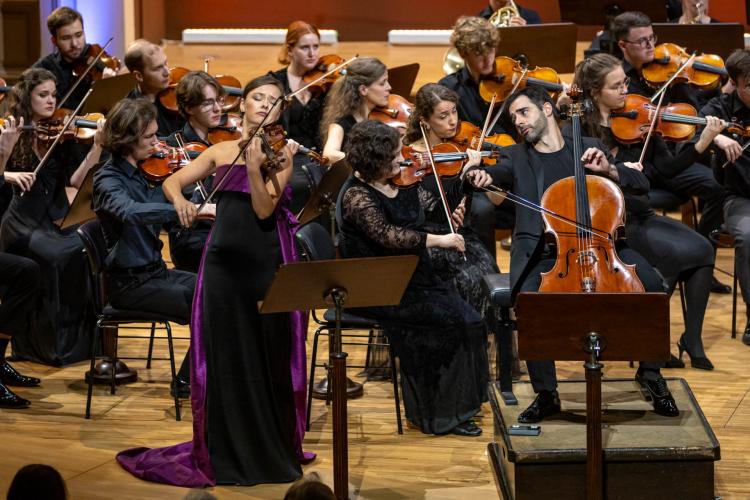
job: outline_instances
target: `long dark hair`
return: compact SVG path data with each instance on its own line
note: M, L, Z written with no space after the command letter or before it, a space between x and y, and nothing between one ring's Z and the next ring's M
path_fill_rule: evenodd
M17 83L12 87L9 110L11 115L18 119L23 118L26 125L30 124L33 112L31 102L32 91L42 83L49 81L57 82L55 76L48 70L41 68L29 68L23 72ZM8 163L9 171L26 171L31 170L34 163L33 140L34 136L32 131L22 131L12 153Z
M420 121L428 120L432 115L436 107L440 102L447 101L455 104L458 103L459 97L454 91L442 85L433 83L429 83L421 87L416 94L416 99L415 108L409 118L403 142L407 145L415 142L422 138L422 134L420 128Z

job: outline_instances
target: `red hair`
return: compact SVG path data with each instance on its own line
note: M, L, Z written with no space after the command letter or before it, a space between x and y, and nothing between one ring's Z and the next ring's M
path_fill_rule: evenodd
M315 34L320 41L320 35L318 29L314 26L306 22L299 20L292 22L288 27L284 45L279 53L278 60L281 64L286 65L290 64L288 53L299 41L305 34Z

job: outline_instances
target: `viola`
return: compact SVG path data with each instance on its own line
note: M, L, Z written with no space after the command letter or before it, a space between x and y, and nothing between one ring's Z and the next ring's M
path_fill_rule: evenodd
M139 162L138 166L146 178L153 182L161 182L174 173L188 164L191 160L196 158L209 147L204 144L195 142L185 144L184 150L178 147L170 147L161 141L155 152L148 158Z
M89 44L86 50L78 60L73 64L73 75L77 77L84 73L87 69L91 61L102 53L98 61L89 71L86 77L90 82L103 79L103 72L106 67L116 72L120 71L122 64L121 60L116 57L109 55L99 44Z
M690 57L684 48L672 43L665 43L655 46L654 60L642 68L642 76L649 85L656 88L660 87L672 77L682 64L686 62ZM695 57L691 63L677 75L673 82L685 82L706 90L718 87L721 83L722 78L728 76L725 68L723 59L718 55L702 54Z
M648 98L635 94L628 94L626 98L624 108L610 112L610 125L612 133L621 143L630 144L642 142L648 134L656 109L656 105L652 104ZM688 140L695 134L697 125L705 125L706 121L705 117L699 117L694 107L686 103L674 103L660 108L658 118L655 123L653 133L660 135L666 140L675 141L681 141ZM727 123L727 129L730 133L742 136L746 135L746 128L734 123Z
M425 151L418 151L410 146L403 146L402 153L404 160L400 166L400 172L390 180L395 185L401 187L411 186L423 180L427 175L435 173L431 164L429 153ZM432 155L440 177L452 177L461 173L464 163L468 159L468 155L465 151L461 151L457 145L447 142L434 145L431 149ZM481 155L487 157L496 155L496 151L482 151Z
M581 136L581 117L583 110L582 104L574 101L580 98L581 91L573 88L569 93L574 100L570 112L573 134L574 176L561 179L550 186L543 195L540 203L543 209L542 216L547 233L556 241L557 256L555 264L551 271L542 274L539 292L643 292L644 288L634 270L635 266L624 264L617 255L614 244L616 235L624 229L625 204L623 194L615 183L601 176L586 175L582 162L583 146ZM575 223L577 229L571 230L570 221Z
M547 67L536 67L532 70L528 70L521 80L524 69L518 61L506 56L498 56L495 60L495 71L493 75L482 77L479 83L480 96L487 102L491 101L494 94L498 101L504 101L510 94L516 83L520 79L519 90L529 84L540 86L546 90L556 99L559 93L563 91L563 87L560 77L554 69Z
M414 109L414 105L405 98L396 94L389 94L388 103L386 107L377 107L371 111L367 118L380 121L392 127L399 128L406 128L409 119Z
M178 107L176 93L176 88L183 77L192 70L182 67L174 67L169 69L169 82L167 88L161 91L158 95L161 104L167 109L174 112L178 112ZM228 112L237 109L242 95L242 91L241 84L237 78L229 75L219 75L214 77L223 88L227 96L221 111Z
M207 139L209 143L214 144L221 142L240 139L242 132L242 116L232 113L222 116L222 122L220 125L209 130Z
M310 84L320 77L321 80L309 86L308 90L314 94L327 93L335 81L346 73L345 67L326 76L329 71L347 61L343 58L334 54L328 54L320 57L316 66L310 70L306 72L302 79L304 85ZM321 78L325 75L325 78Z
M74 140L80 143L89 143L93 142L96 132L98 120L103 119L104 115L101 113L90 113L85 115L73 118L72 125L62 133L61 141L68 140ZM53 142L62 130L65 123L69 116L70 112L64 108L60 108L49 118L40 121L35 127L37 139L42 142L48 143Z
M461 121L454 136L448 141L457 145L461 151L466 151L466 149L487 150L498 151L505 147L515 144L514 139L509 135L500 133L485 137L480 149L478 142L481 136L481 130L478 126L466 121ZM486 160L486 164L496 164L495 158L491 157Z

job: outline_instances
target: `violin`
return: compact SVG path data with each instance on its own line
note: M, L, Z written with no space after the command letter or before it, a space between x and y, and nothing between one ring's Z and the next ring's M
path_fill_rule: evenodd
M196 158L209 147L204 144L195 142L185 144L184 149L179 147L171 147L160 141L156 151L148 158L139 162L138 166L146 178L153 182L161 182L174 173L188 164L191 160Z
M404 160L400 165L400 173L391 179L392 183L399 187L409 187L423 180L425 176L434 173L428 151L418 151L411 146L403 146L402 153ZM457 145L449 142L445 142L434 145L431 149L439 177L452 177L461 173L464 163L468 159L468 155L465 151L461 151ZM481 155L485 157L495 156L498 152L492 151L482 151Z
M573 133L573 153L575 174L554 183L546 190L541 199L542 215L546 231L556 242L557 255L555 264L551 271L542 274L539 292L643 292L644 288L634 270L635 266L623 264L615 250L615 235L624 229L625 204L623 194L615 183L601 176L586 175L582 161L583 147L581 136L581 117L584 106L579 102L581 91L575 87L569 93L573 101L570 111ZM571 231L570 221L575 223L576 229Z
M621 143L630 144L642 142L648 134L656 107L648 98L635 94L628 94L626 99L624 107L610 112L610 126L613 134ZM698 114L694 107L686 103L674 103L660 108L658 118L655 123L653 133L660 135L666 140L678 142L688 140L695 134L697 125L705 125L706 118L697 116ZM732 134L743 136L748 135L747 129L738 124L728 123L725 128Z
M242 116L233 113L229 113L223 116L222 119L223 123L209 130L207 139L209 143L214 144L221 142L240 139L242 132Z
M169 69L169 82L167 88L161 91L158 95L161 104L167 109L174 112L179 112L176 94L176 88L183 77L192 70L182 67L174 67ZM227 112L237 109L239 105L242 94L241 84L237 78L229 75L219 75L214 77L222 87L226 94L225 102L222 107L222 111Z
M461 121L454 136L448 141L458 146L461 151L468 149L483 150L487 149L497 151L505 147L515 144L514 140L510 135L500 133L485 137L480 149L478 142L481 136L481 130L478 126L466 121ZM496 164L495 157L489 157L486 162L488 164Z
M346 74L346 69L343 68L322 78L328 72L347 61L343 58L334 54L328 54L320 57L316 66L310 70L306 72L302 79L304 85L308 85L321 77L321 80L309 86L308 90L313 94L327 93L338 78Z
M8 86L6 81L2 78L0 78L0 101L2 101L8 93L12 91L12 86Z
M277 171L283 169L283 166L279 160L280 154L283 147L287 145L287 132L280 123L265 125L257 135L261 138L262 144L262 148L268 159L262 164L262 168L268 171ZM297 151L317 161L323 166L328 165L329 159L312 150L300 144ZM240 143L240 149L245 145Z
M390 94L388 98L388 104L384 107L377 107L370 112L368 119L380 121L392 127L399 128L406 128L409 119L414 109L414 105L405 98L396 94Z
M491 101L494 94L498 101L504 101L510 94L516 83L523 73L524 69L518 61L506 56L498 56L495 60L495 73L490 76L483 76L479 83L480 96L487 102ZM554 99L564 90L560 77L554 69L547 67L536 67L532 70L528 70L518 86L519 90L529 84L537 85L547 90Z
M642 68L642 76L649 85L655 88L660 87L672 77L682 64L686 62L690 57L684 48L672 43L663 43L656 46L654 50L654 60ZM723 59L718 55L702 54L695 57L691 63L677 75L673 82L685 82L705 90L713 89L719 86L723 77L728 76L725 68Z
M83 116L75 117L70 127L64 131L60 140L74 140L79 143L89 143L93 142L96 132L98 120L103 119L104 115L101 113L90 113ZM71 112L61 107L50 117L40 121L35 127L37 139L42 142L47 143L53 142L62 130L65 123Z
M97 63L89 71L86 77L90 82L103 79L103 72L106 67L116 72L120 70L122 66L121 60L116 57L109 55L99 44L89 44L82 56L73 64L73 75L77 77L84 73L87 69L91 60L102 54Z

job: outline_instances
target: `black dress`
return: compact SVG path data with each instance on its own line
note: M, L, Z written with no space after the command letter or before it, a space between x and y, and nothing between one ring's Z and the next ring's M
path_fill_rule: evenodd
M399 306L363 308L360 313L381 321L400 363L402 388L407 419L426 433L443 434L473 417L487 398L488 370L486 329L481 317L460 295L451 281L444 281L435 273L426 248L426 234L423 230L426 219L440 215L430 211L437 205L434 196L420 187L399 191L396 197L390 198L357 179L352 179L345 185L341 203L342 220L340 249L345 258L396 255L414 253L421 257Z
M31 190L21 196L21 191L15 187L13 197L0 226L0 251L30 258L39 265L42 277L41 298L32 315L28 334L13 338L13 353L20 358L53 365L64 365L88 358L93 321L92 303L82 242L74 227L62 230L53 222L64 217L69 207L65 191L68 177L67 166L64 162L66 146L61 146L41 169ZM34 153L23 155L23 144L18 144L9 160L8 171L33 171L39 160Z

